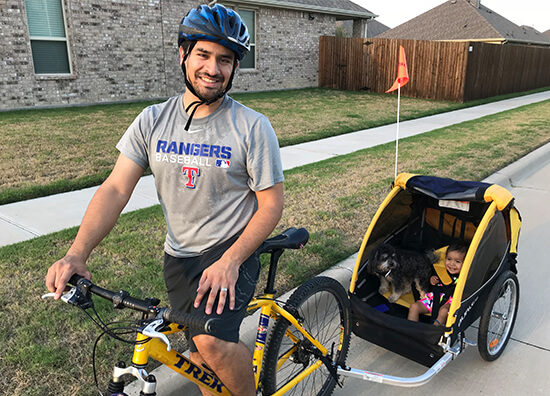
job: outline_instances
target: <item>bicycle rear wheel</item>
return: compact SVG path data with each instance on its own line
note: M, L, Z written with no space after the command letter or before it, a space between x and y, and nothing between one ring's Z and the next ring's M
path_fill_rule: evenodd
M288 311L292 312L306 330L328 350L328 358L332 363L332 367L336 370L339 364L343 365L347 356L350 339L350 307L346 291L336 280L326 277L316 277L309 280L299 287L291 296L285 306ZM276 392L314 364L319 363L319 352L302 334L285 319L281 318L275 325L267 347L263 377L263 395L270 395ZM289 390L285 395L331 395L336 384L336 380L327 367L324 363Z

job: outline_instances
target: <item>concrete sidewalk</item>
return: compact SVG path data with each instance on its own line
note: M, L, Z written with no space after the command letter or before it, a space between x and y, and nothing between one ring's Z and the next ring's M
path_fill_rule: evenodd
M0 247L79 225L89 202L98 187L94 187L76 191L0 206ZM285 170L382 144L395 141L396 125L392 124L297 145L281 148L283 166ZM515 98L400 123L400 139L408 137L526 105L550 99L550 90L539 93ZM145 176L139 182L124 212L127 212L157 204L158 200L152 176Z

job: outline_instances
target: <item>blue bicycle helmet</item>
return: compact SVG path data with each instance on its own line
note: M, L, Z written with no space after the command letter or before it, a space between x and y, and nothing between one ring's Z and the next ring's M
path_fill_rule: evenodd
M180 25L178 41L178 47L186 40L206 40L221 44L235 52L238 61L241 61L250 49L250 37L247 27L240 17L234 10L228 9L222 5L216 4L211 7L207 5L203 4L194 9L190 10L183 19Z
M183 19L180 25L178 39L178 48L186 41L190 41L193 43L187 49L181 64L182 70L185 77L185 82L187 89L193 93L199 100L195 101L188 105L185 111L187 112L194 106L184 129L188 130L195 112L199 106L212 104L222 97L230 90L237 65L244 57L250 49L250 38L247 27L240 17L235 11L226 8L222 5L216 4L211 7L203 4L194 9L191 9ZM197 41L204 40L214 42L232 50L235 54L235 60L232 73L224 91L220 93L217 97L210 100L204 98L196 92L187 76L185 62Z

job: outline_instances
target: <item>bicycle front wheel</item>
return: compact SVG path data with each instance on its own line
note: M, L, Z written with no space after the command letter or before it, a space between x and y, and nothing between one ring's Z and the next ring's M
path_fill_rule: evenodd
M329 351L324 362L320 361L320 352L293 326L284 318L278 320L274 327L266 350L265 365L263 376L263 395L271 395L286 385L292 386L284 395L331 395L336 383L335 375L338 365L343 365L347 356L350 339L350 307L346 292L340 283L329 277L316 277L307 281L294 292L284 307L296 317L304 329ZM296 384L288 384L314 365L320 366ZM333 370L329 370L327 364L332 366Z

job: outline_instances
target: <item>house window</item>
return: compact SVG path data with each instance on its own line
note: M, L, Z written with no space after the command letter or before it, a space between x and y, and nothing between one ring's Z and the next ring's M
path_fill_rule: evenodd
M249 52L240 63L240 69L256 69L256 56L255 33L256 30L255 25L255 11L238 9L238 12L241 17L246 25L248 29L250 36L250 50Z
M71 72L63 6L62 0L25 0L26 11L27 17L34 69L36 74L70 74Z

